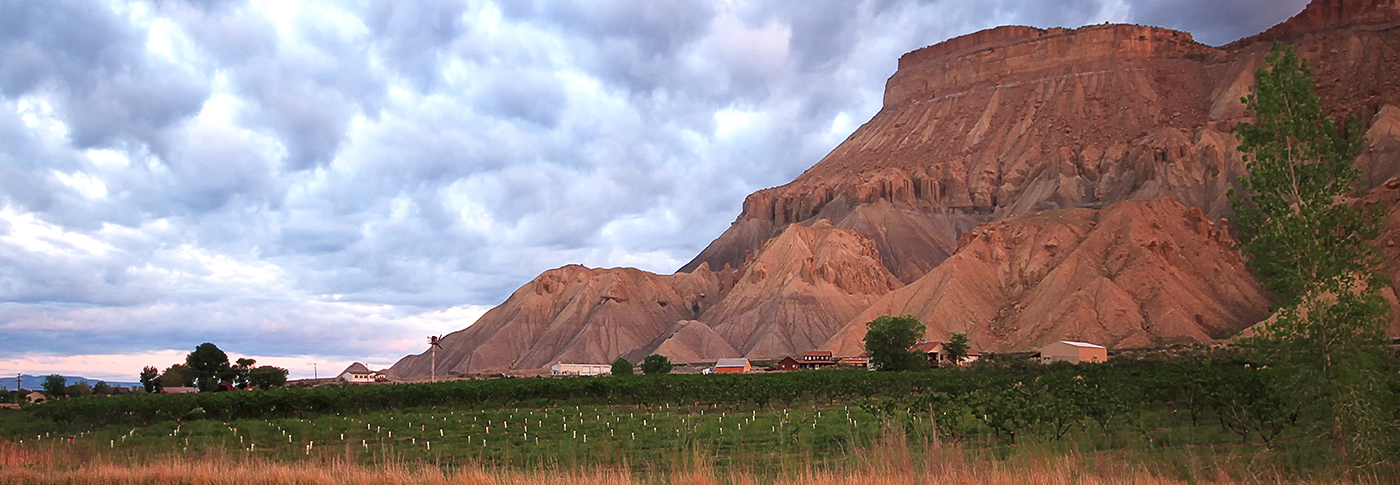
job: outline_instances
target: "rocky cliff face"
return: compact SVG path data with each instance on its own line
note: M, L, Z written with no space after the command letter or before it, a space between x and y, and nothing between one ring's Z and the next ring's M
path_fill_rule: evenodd
M707 261L711 267L738 266L748 254L787 225L825 218L874 240L889 270L907 284L927 272L950 254L957 234L979 223L1024 213L1072 207L1099 207L1123 200L1173 196L1215 219L1230 215L1226 193L1244 167L1233 136L1234 126L1248 116L1240 102L1273 39L1290 42L1311 60L1327 106L1338 116L1355 115L1368 124L1383 105L1400 105L1400 83L1391 79L1400 69L1400 12L1393 1L1318 0L1297 16L1266 33L1219 48L1196 44L1187 33L1130 25L1089 26L1075 30L1003 27L975 33L906 54L887 84L884 109L816 165L787 185L760 191L748 197L736 224L682 269L688 271ZM924 229L894 238L858 225L850 216L875 203L887 203L905 216L899 225ZM1399 174L1397 164L1370 166L1366 181L1373 185Z
M1199 207L1186 207L1173 198L1124 201L1101 210L1069 209L1021 215L965 233L963 246L943 264L910 285L889 293L855 318L823 347L841 355L860 354L867 322L881 315L914 315L927 325L929 339L945 341L951 332L966 333L975 347L992 351L1023 350L1061 339L1088 341L1116 348L1139 348L1171 343L1207 341L1226 337L1268 316L1269 303L1243 263L1225 226L1210 223Z
M1384 25L1395 21L1400 15L1400 0L1314 0L1300 13L1284 23L1280 24L1249 40L1271 41L1277 39L1284 39L1327 30L1335 30L1353 26Z
M824 219L810 226L791 225L778 236L768 241L754 258L745 264L736 282L719 303L699 317L745 357L756 358L779 357L812 349L826 341L851 318L883 295L902 285L881 263L879 254L871 241L852 231L833 227Z
M964 331L983 349L1022 350L1051 339L1080 338L1123 348L1222 337L1260 320L1268 305L1242 267L1219 220L1231 214L1226 194L1245 167L1234 138L1235 125L1249 116L1240 101L1274 39L1294 45L1311 63L1324 104L1336 116L1357 116L1371 136L1359 161L1367 191L1400 174L1400 0L1316 0L1301 13L1267 32L1220 47L1197 44L1188 33L1134 25L1097 25L1072 30L1001 26L907 53L887 83L884 109L794 182L750 194L735 224L675 275L660 276L629 269L596 270L573 266L546 272L468 329L449 335L439 356L439 372L543 368L554 362L609 362L620 355L640 356L659 351L681 362L731 356L776 357L821 346L856 354L864 322L879 314L911 313L923 317L932 339ZM401 377L427 375L427 353L406 357L390 370Z
M504 303L486 313L472 326L444 337L438 355L438 374L543 368L557 362L608 363L623 353L647 344L678 321L696 318L707 305L706 298L718 294L719 284L716 275L705 268L689 273L661 276L634 269L592 269L572 265L546 272L518 290ZM427 376L431 370L430 354L406 356L388 370L390 375L401 377Z

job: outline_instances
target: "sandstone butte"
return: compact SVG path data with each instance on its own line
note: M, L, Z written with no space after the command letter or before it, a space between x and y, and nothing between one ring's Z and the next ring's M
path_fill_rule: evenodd
M817 164L788 184L751 194L733 225L679 272L664 276L633 269L560 268L543 273L469 327L445 336L439 356L438 374L541 369L557 362L602 363L660 352L678 362L704 362L723 357L778 358L822 347L843 355L859 354L866 322L880 315L914 314L926 324L930 341L965 332L975 348L997 351L1027 350L1058 339L1089 340L1115 349L1225 339L1267 318L1270 303L1243 263L1228 229L1228 191L1245 168L1234 137L1235 125L1251 116L1240 102L1274 40L1294 45L1311 63L1325 107L1337 117L1358 116L1369 138L1357 163L1364 175L1358 203L1381 204L1389 213L1381 240L1392 283L1400 280L1400 174L1400 0L1315 0L1299 14L1265 32L1218 48L1199 44L1188 33L1138 25L1094 25L1072 30L998 26L902 55L886 87L883 109ZM402 379L429 375L427 352L404 357L387 372Z

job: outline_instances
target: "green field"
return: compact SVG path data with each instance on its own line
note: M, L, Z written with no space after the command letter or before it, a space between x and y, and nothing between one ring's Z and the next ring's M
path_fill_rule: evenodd
M611 469L643 476L673 474L697 463L763 477L789 474L796 470L859 470L893 450L927 462L949 449L968 461L985 464L1068 457L1087 473L1109 466L1129 466L1183 482L1276 479L1323 479L1348 474L1304 406L1284 393L1289 376L1276 371L1206 358L1162 362L1125 360L1103 365L1016 365L906 373L819 371L736 376L666 375L661 376L495 379L426 384L327 387L192 395L97 397L64 400L0 413L0 440L13 448L76 457L73 462L145 463L172 457L197 461L205 457L277 463L429 464L441 469L556 470ZM1393 462L1365 469L1383 482L1397 476Z

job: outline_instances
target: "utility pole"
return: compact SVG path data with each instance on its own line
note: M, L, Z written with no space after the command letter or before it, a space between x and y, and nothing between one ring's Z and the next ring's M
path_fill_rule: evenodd
M318 376L317 363L313 363L313 380L318 380Z
M436 336L430 336L429 339L431 355L431 369L430 373L431 377L431 382L436 382L436 350L440 345L440 337Z

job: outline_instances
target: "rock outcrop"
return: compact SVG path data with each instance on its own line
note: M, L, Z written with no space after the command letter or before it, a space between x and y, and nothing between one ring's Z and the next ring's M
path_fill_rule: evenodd
M649 343L679 321L697 318L707 305L706 296L718 294L719 284L716 274L703 267L690 273L661 276L634 269L593 269L572 265L546 272L518 290L504 303L486 313L473 326L444 336L437 358L438 374L463 373L542 368L558 362L583 363L609 363L618 356ZM427 376L431 369L430 355L425 353L405 357L385 372L396 377Z
M1050 339L1081 338L1121 348L1220 338L1260 320L1268 305L1230 247L1220 219L1231 215L1227 192L1246 168L1234 137L1235 126L1250 116L1241 102L1274 39L1288 42L1310 61L1325 108L1338 117L1356 116L1371 136L1358 162L1365 192L1400 175L1400 0L1314 0L1303 12L1266 32L1218 48L1199 44L1188 33L1134 25L1096 25L1071 30L1000 26L904 54L886 87L884 109L795 181L749 195L736 222L675 275L660 276L631 269L596 270L572 266L546 272L465 330L448 335L439 354L439 373L541 368L555 362L602 362L659 352L686 363L730 356L775 357L821 347L854 354L863 322L880 314L911 313L923 317L935 340L950 331L967 332L978 346L993 350L1024 350ZM428 355L407 356L389 371L402 377L427 375Z
M1314 0L1301 12L1283 23L1273 27L1252 39L1270 41L1278 39L1287 39L1310 33L1362 25L1383 25L1395 22L1400 16L1400 0Z
M734 285L717 304L700 317L745 357L756 358L781 357L812 349L826 341L850 319L883 295L903 285L881 265L880 256L872 242L853 231L833 227L826 220L819 220L811 227L794 224L766 243L753 260L747 262Z
M735 224L684 268L737 266L767 238L775 236L788 224L828 218L837 227L853 228L876 243L889 270L907 284L928 272L951 253L957 234L980 223L1037 211L1077 207L1101 207L1121 200L1172 197L1202 209L1212 220L1230 215L1227 193L1244 168L1233 133L1236 124L1249 118L1239 97L1246 95L1273 39L1287 40L1312 61L1321 97L1336 116L1357 116L1368 125L1383 105L1400 105L1400 37L1395 30L1400 19L1394 1L1317 0L1299 15L1269 32L1218 48L1196 44L1188 33L1131 25L1095 25L1074 30L1001 27L964 36L905 54L887 85L884 108L821 161L791 183L749 195ZM921 228L895 238L850 219L865 207L888 202L896 213L908 214L898 226ZM1371 186L1400 173L1400 163L1369 166L1367 180Z
M1016 216L966 233L963 246L939 267L908 286L895 290L866 309L822 347L841 355L860 354L866 323L881 315L914 315L928 327L927 338L945 341L951 332L967 333L975 348L997 351L1024 350L1062 339L1089 341L1115 348L1140 348L1164 344L1207 341L1224 338L1267 317L1270 303L1243 263L1225 226L1212 224L1198 207L1187 207L1171 198L1119 202L1102 210L1068 209Z
M654 342L628 353L624 357L633 362L642 362L647 355L656 354L667 356L673 363L712 362L720 358L742 357L740 353L721 336L706 324L693 320L686 320L677 323L673 331L665 333Z

